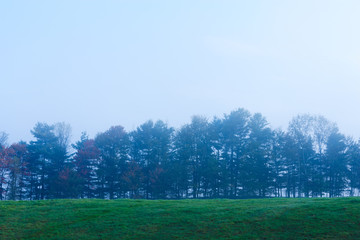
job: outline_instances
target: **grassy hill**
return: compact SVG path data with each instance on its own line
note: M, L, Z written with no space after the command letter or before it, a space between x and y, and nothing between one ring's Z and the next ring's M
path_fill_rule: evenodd
M213 200L105 200L57 200L35 201L0 201L0 239L360 239L360 198L345 198L323 199L272 199L238 200L217 199Z

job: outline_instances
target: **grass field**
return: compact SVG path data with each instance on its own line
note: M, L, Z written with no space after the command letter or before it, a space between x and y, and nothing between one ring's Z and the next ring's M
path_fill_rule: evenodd
M272 199L238 200L217 199L213 200L90 200L56 200L34 201L0 201L0 239L360 239L360 198L341 198L323 199Z

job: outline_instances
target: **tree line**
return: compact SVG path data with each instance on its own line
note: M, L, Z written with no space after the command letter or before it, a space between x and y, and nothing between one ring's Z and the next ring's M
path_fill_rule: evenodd
M170 198L244 198L267 197L333 197L358 195L360 187L360 143L340 133L337 126L322 116L307 115L298 115L291 120L287 130L271 129L265 118L259 113L252 114L244 109L238 109L220 118L215 117L211 122L206 117L194 116L190 122L176 130L162 121L148 121L138 127L135 131L128 132L121 126L110 127L107 131L98 133L93 140L84 133L79 141L71 145L69 141L70 133L70 126L64 123L53 124L37 123L31 131L34 141L22 142L6 145L6 134L0 134L0 200L31 200L61 198L104 198L108 199L129 198L163 199Z

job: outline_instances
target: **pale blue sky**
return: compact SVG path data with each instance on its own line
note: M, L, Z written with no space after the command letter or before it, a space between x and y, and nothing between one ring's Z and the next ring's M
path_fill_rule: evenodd
M240 107L263 114L274 128L281 127L285 129L292 116L303 113L320 114L338 123L341 131L356 138L360 137L360 27L360 1L286 1L182 1L76 1L1 1L0 6L0 113L0 130L9 133L11 142L31 139L30 131L37 121L52 123L65 121L73 127L73 141L78 140L81 132L86 130L92 138L98 132L106 130L112 125L122 125L129 131L149 119L167 121L171 126L178 127L190 121L191 115L218 116Z

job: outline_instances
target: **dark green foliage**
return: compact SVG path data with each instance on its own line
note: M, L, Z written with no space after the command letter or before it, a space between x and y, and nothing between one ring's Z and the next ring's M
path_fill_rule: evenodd
M121 182L121 177L123 174L126 167L126 162L129 157L129 137L122 126L114 126L108 130L103 133L98 134L95 139L95 145L100 151L100 156L99 163L97 169L98 183L98 187L99 197L104 198L109 198L111 199L121 197L124 193L124 188L122 180Z
M345 138L341 133L335 132L329 136L327 146L326 157L327 155L326 162L326 180L328 192L330 197L336 197L341 196L347 185L348 167L347 169L348 163L347 165L346 150Z
M67 138L69 137L62 127L64 127L62 124L50 125L43 123L38 123L31 132L35 138L35 141L31 141L28 147L29 153L29 160L28 167L31 175L30 178L28 197L32 199L61 198L67 197L67 189L63 188L60 175L62 170L64 170L67 165L67 161L69 158L67 147Z
M245 196L258 196L263 197L267 196L270 190L272 183L272 172L274 171L271 167L270 163L271 153L271 140L273 137L271 129L267 126L268 124L266 120L259 114L255 114L250 120L249 124L249 128L250 132L246 154L247 158L244 162L244 167L243 172L245 176L245 180L243 186Z
M346 156L347 156L347 161L349 165L349 180L350 194L352 197L355 193L356 189L360 189L360 148L359 143L353 141L353 140L349 139L348 138L347 143L348 148Z
M238 109L225 116L222 123L221 133L223 149L222 148L223 173L222 172L224 184L223 196L235 198L241 195L239 192L241 188L246 191L242 185L246 181L245 177L247 164L247 149L250 130L248 125L251 117L250 113L246 110L242 109Z
M246 109L238 109L221 118L214 118L211 122L200 116L194 116L190 122L176 131L161 121L147 121L132 132L126 132L122 126L115 126L91 139L84 134L78 142L72 146L75 151L72 155L69 146L70 127L62 122L52 125L38 123L31 132L35 139L28 144L24 143L14 144L9 147L3 139L0 148L0 200L72 198L101 198L110 199L123 198L170 199L191 198L249 198L282 197L327 197L352 196L360 194L360 147L359 143L341 134L335 124L321 116L301 115L294 117L290 122L287 132L271 129L263 116L259 113L251 114Z
M134 172L137 168L135 164L136 162L142 170L141 176L137 173L139 180L141 179L141 185L145 191L145 198L162 198L166 197L170 184L168 180L169 174L169 163L171 159L171 142L173 135L173 129L168 127L164 122L160 121L153 123L152 121L148 121L139 127L138 126L137 130L131 133L132 146L131 147L131 155L134 162L129 165L129 171ZM134 181L132 181L132 186Z

